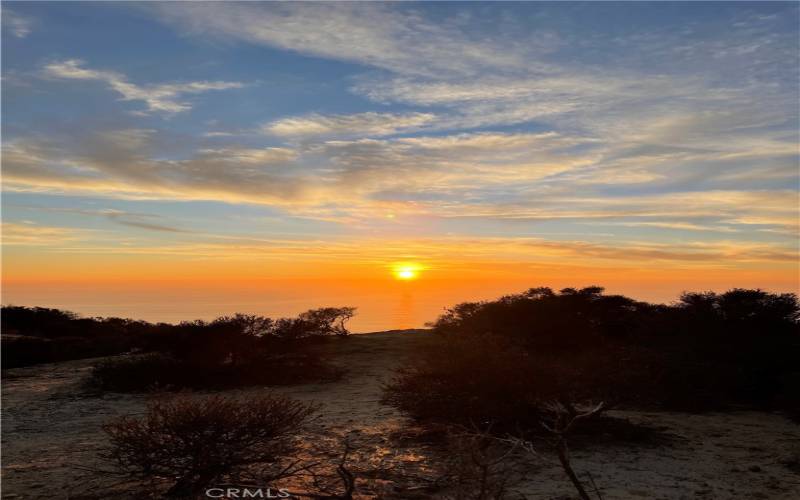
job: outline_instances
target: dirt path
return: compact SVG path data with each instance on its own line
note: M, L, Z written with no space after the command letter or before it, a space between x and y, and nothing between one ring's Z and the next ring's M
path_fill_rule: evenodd
M779 415L751 412L697 415L670 413L618 412L619 416L656 426L677 437L669 445L644 447L616 446L589 447L572 453L578 471L590 471L607 500L635 498L660 499L800 499L800 473L791 468L792 453L800 453L800 427ZM142 413L147 397L139 395L88 395L81 386L95 360L83 360L9 370L4 373L2 401L3 498L71 498L77 493L105 491L112 480L85 469L108 467L96 457L103 445L101 425L115 415ZM381 385L417 344L427 341L425 332L387 332L355 336L323 347L335 361L350 370L342 381L325 384L311 384L281 388L276 391L320 404L322 416L313 426L314 439L356 436L372 455L365 458L398 468L427 460L424 449L394 447L388 436L408 424L395 410L380 404ZM574 493L554 460L545 452L544 457L525 465L533 471L518 490L531 499L569 498ZM266 389L232 391L243 397Z

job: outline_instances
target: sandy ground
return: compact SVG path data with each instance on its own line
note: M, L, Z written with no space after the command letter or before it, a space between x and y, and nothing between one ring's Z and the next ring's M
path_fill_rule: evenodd
M659 446L595 446L572 451L573 464L579 472L590 471L605 499L734 499L800 499L800 471L791 458L800 454L800 427L780 415L751 412L697 415L676 413L615 412L615 415L662 429L672 439ZM102 423L119 414L142 414L147 397L142 395L87 394L82 385L96 359L75 361L8 370L3 373L2 416L2 498L74 498L90 492L99 498L117 498L113 484L119 480L92 470L108 468L97 456L105 444L101 429ZM312 426L308 439L335 441L347 435L358 449L353 457L361 462L359 471L379 467L405 477L406 484L415 474L422 478L436 466L436 455L430 447L410 440L397 440L412 425L392 408L380 405L381 385L416 345L427 340L426 333L419 331L360 334L323 347L335 362L349 369L348 375L336 383L310 384L280 388L276 391L321 404L321 416ZM529 499L573 499L574 491L549 450L542 450L541 456L528 458L520 465L528 472L515 491ZM378 482L365 482L361 491L364 497L392 497L397 488L391 481ZM437 494L423 488L423 478L415 498L437 498ZM267 389L235 391L243 396ZM394 498L412 498L408 491Z

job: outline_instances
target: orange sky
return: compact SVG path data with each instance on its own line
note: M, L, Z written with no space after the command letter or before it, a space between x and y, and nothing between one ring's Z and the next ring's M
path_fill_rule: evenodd
M60 307L91 315L111 315L170 322L242 312L276 316L293 315L313 307L353 305L360 309L352 325L355 331L418 327L434 319L446 307L462 301L488 299L536 286L565 287L604 285L610 293L620 293L644 300L669 303L685 290L723 290L735 287L758 287L781 292L798 290L798 276L794 262L782 261L766 263L733 255L729 263L715 254L685 255L655 254L649 257L645 249L637 248L630 259L574 255L574 250L546 248L522 258L519 246L474 241L443 244L409 244L402 256L393 259L377 247L356 246L338 250L352 255L291 257L267 253L258 255L234 253L220 256L154 255L147 253L66 253L27 246L10 246L4 254L3 303ZM415 268L414 280L398 280L395 272L399 264ZM399 249L387 242L386 248L400 255ZM483 254L494 250L492 257Z

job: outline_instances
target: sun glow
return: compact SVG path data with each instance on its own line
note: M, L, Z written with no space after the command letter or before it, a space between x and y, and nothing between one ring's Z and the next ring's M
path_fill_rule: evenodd
M394 275L396 279L401 280L412 280L417 278L419 272L420 266L413 264L407 264L399 264L394 266Z

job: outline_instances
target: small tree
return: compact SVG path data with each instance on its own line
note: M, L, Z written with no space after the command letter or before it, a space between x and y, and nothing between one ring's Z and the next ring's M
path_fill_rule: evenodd
M140 419L123 416L103 426L110 439L111 448L107 457L114 461L121 469L134 476L171 478L176 481L167 493L172 496L193 496L223 476L251 464L275 462L294 448L291 439L314 412L313 407L283 396L266 395L246 400L217 396L203 398L179 397L171 400L157 399L148 405L146 415Z
M333 335L345 336L349 334L346 324L355 314L356 308L352 307L329 307L306 311L298 316L300 319L309 323L316 331L315 333L319 335Z
M356 307L342 307L336 308L330 307L310 310L300 314L297 318L283 318L276 321L271 332L272 337L284 340L296 340L317 337L323 337L332 335L345 336L349 334L345 324L355 315Z

